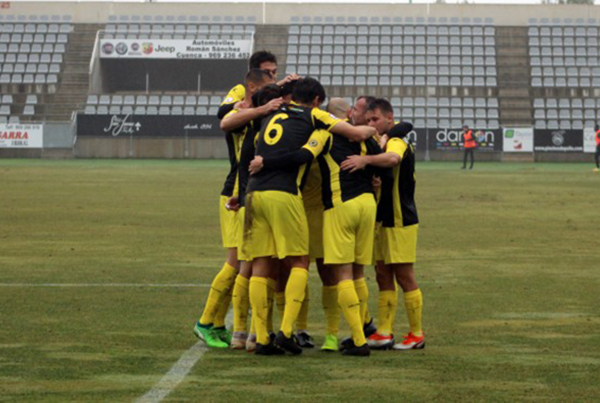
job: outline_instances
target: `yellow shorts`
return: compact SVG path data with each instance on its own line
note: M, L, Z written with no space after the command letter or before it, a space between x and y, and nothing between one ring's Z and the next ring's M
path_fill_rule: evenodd
M309 256L311 260L317 259L321 259L324 257L323 246L323 216L324 212L323 208L311 208L306 210L306 215L308 223L309 235Z
M379 251L375 254L376 260L383 260L385 264L412 263L416 263L416 252L418 233L418 224L405 227L380 227L378 235L378 242L376 247Z
M248 194L246 198L246 214L250 214L248 245L251 252L252 258L263 257L274 257L281 259L290 256L308 256L308 240L309 236L307 220L301 196L281 191L256 191Z
M234 211L227 210L225 206L230 197L221 195L219 203L219 211L221 231L223 247L228 248L235 248L238 246L238 242L237 229L238 221L236 217L237 213Z
M324 212L324 219L323 236L325 264L344 264L348 263L367 264L372 263L374 234L377 208L373 194L364 194Z
M238 240L237 245L238 250L237 255L238 260L249 261L253 258L252 257L249 248L248 241L249 243L247 227L245 220L246 216L245 211L245 207L241 207L238 211L236 217L238 223L236 227Z

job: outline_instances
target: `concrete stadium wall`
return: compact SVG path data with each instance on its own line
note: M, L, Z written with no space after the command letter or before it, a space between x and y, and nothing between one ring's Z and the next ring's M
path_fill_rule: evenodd
M288 24L291 16L317 16L390 17L460 17L481 18L493 17L496 25L527 25L529 18L593 18L600 19L600 7L585 5L524 5L422 4L374 4L366 2L361 4L353 4L325 3L321 4L285 3L270 4L250 3L157 3L72 2L10 2L10 8L2 10L2 14L26 15L43 13L60 15L71 14L75 23L107 23L109 15L208 15L256 17L258 23L267 24Z

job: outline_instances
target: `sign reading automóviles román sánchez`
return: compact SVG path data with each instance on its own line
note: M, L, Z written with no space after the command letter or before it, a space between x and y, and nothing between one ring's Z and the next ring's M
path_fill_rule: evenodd
M102 39L100 42L100 58L160 59L248 59L252 51L252 40L206 39L175 40L131 39Z

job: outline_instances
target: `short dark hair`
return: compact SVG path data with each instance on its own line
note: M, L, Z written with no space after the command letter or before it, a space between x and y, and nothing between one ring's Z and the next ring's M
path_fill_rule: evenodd
M253 106L256 107L261 106L266 104L273 99L278 98L282 96L281 91L281 87L275 84L269 84L263 88L253 96Z
M259 69L252 69L250 70L249 70L245 77L245 84L248 85L248 83L259 84L272 79L272 77L267 71Z
M367 107L375 101L376 101L376 97L368 95L361 95L356 98L355 103L362 99L364 99L367 105Z
M277 64L277 60L276 56L272 53L265 50L260 50L262 51L257 51L252 54L249 61L249 69L259 69L261 64L266 62L270 62L276 64Z
M367 111L373 111L377 109L378 109L383 113L389 113L393 114L393 110L392 106L389 101L383 98L378 98L371 102L368 107Z
M464 129L466 129L464 128L469 129L469 126L465 124L465 126L464 124L462 128Z
M597 124L596 123L595 128L596 131L600 130L600 126Z
M305 78L297 80L292 93L292 100L296 102L304 104L308 104L313 103L314 99L318 97L321 103L325 101L326 97L326 93L324 88L319 81L311 77L305 77Z

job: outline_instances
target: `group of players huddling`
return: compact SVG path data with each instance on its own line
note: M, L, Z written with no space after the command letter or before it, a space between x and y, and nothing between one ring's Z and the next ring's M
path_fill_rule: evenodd
M219 109L221 128L225 133L231 165L220 199L220 220L223 243L228 252L226 263L214 279L201 317L193 332L210 347L242 349L261 355L300 354L303 348L315 347L308 331L308 269L311 260L315 261L322 283L322 306L326 320L326 335L322 351L341 351L345 355L368 356L371 349L409 350L424 348L424 335L421 327L422 295L414 276L418 223L415 201L415 159L413 147L407 137L413 125L395 122L391 105L387 100L361 95L352 107L340 98L330 99L327 112L319 109L326 97L323 86L313 78L290 75L277 83L277 58L269 52L259 51L252 55L244 84L232 88ZM377 329L368 310L368 290L364 275L364 265L375 265L379 289ZM396 282L403 291L410 331L401 341L395 341L393 331L398 301ZM337 343L341 310L350 328L352 336ZM231 301L234 313L233 335L225 328L225 317ZM281 315L280 331L275 335L273 325L274 304ZM250 307L252 315L248 332L248 318Z

